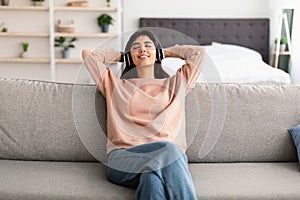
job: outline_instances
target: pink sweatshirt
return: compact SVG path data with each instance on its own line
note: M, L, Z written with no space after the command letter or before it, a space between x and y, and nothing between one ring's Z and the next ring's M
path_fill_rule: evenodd
M181 46L177 45L168 49L168 50L180 56L186 60L186 64L177 70L176 74L168 78L160 79L146 79L142 78L126 79L121 79L114 75L109 68L105 66L105 63L114 61L120 53L112 49L100 50L93 50L85 59L85 64L91 74L97 85L98 90L105 96L107 104L107 153L117 148L127 148L138 145L158 141L168 141L177 144L185 151L187 147L186 143L185 126L185 97L188 92L193 86L199 75L201 62L205 53L205 48L198 46Z

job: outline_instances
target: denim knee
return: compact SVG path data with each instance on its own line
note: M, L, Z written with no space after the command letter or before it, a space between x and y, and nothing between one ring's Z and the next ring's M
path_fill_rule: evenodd
M114 151L109 156L107 164L111 167L120 171L122 171L134 173L138 173L150 171L155 171L163 168L171 164L182 157L184 153L177 145L170 142L153 142L145 144L126 149Z

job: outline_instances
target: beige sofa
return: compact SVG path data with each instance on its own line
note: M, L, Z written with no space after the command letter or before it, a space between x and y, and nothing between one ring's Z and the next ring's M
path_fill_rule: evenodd
M96 89L95 85L87 85L55 83L39 81L0 79L0 199L32 200L37 199L58 199L109 200L134 199L134 190L114 185L107 181L105 167L101 162L105 163L105 136L106 126L105 99ZM300 199L300 177L296 149L286 128L300 124L300 85L271 86L228 84L202 84L196 85L186 98L186 130L189 148L187 152L190 162L189 166L195 185L198 198L202 200L265 199Z

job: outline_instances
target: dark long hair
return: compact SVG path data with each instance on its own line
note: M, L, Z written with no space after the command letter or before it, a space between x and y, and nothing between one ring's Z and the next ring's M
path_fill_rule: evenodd
M126 45L125 50L124 52L130 54L130 51L132 43L140 36L148 36L150 40L154 43L156 49L162 49L162 47L160 43L153 33L151 31L143 29L143 30L136 31L129 39ZM130 64L129 66L125 66L125 68L122 73L121 78L124 79L134 78L138 78L136 67L133 62L132 59L131 55L130 57ZM157 60L154 65L154 76L156 79L160 79L169 77L169 75L162 69L161 62L160 60Z

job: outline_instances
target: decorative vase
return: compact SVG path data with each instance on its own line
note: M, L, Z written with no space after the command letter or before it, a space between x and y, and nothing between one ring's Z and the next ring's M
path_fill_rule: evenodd
M28 57L28 53L23 51L20 53L20 58L27 58Z
M6 6L10 5L9 4L9 0L1 0L1 5Z
M109 30L109 24L104 24L101 28L101 29L103 33L107 33Z
M62 54L62 58L69 58L70 56L70 51L68 50L63 50L61 52Z
M40 1L33 1L33 5L36 6L43 6L44 4L44 2Z
M286 50L286 44L280 44L280 51L283 52Z

